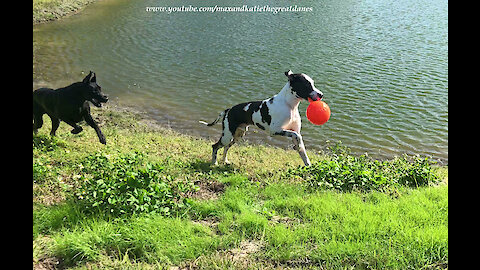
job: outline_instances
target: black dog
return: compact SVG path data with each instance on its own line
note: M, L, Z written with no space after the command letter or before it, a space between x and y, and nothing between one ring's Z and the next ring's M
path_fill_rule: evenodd
M59 126L61 120L65 122L74 128L70 133L77 134L82 131L81 127L76 124L84 119L96 132L101 143L106 144L105 138L97 124L93 119L90 113L90 106L88 100L98 107L102 107L102 103L108 102L108 97L101 92L101 87L96 82L96 75L91 70L90 73L84 78L82 82L77 82L65 87L54 90L50 88L42 88L38 89L33 92L33 130L36 134L38 130L43 124L43 114L47 114L51 118L52 124L51 136L55 136L55 133Z

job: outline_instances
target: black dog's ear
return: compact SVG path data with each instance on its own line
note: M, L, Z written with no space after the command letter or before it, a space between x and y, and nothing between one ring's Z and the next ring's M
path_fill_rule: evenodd
M288 77L289 81L292 77L293 73L291 70L287 70L289 71L285 72L285 75Z
M89 83L91 79L92 75L92 71L90 71L90 73L84 78L82 82L85 83Z

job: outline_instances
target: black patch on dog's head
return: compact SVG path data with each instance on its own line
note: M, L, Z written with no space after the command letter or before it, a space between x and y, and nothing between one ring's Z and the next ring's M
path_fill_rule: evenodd
M292 93L296 95L297 97L302 98L306 100L310 97L311 99L315 101L322 98L323 94L315 88L313 80L305 75L306 74L300 73L294 74L290 70L285 73L289 81Z
M103 105L100 103L106 103L108 100L108 96L102 93L101 88L97 83L96 79L96 75L94 72L90 71L88 75L82 80L82 83L86 86L84 92L85 99L91 101L95 106L100 107Z

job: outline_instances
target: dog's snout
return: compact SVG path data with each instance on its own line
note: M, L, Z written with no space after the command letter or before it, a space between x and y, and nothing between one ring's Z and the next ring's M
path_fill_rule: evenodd
M319 90L315 88L315 91L318 96L319 99L322 99L324 95L322 94L324 93Z
M321 100L323 97L323 93L319 91L314 91L310 94L310 98L314 101Z

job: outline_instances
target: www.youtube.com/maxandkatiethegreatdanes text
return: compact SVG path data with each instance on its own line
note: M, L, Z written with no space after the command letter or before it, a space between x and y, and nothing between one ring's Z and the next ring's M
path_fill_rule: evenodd
M181 6L150 6L145 8L146 12L160 12L164 13L191 12L208 12L212 13L219 12L249 12L256 13L254 12L262 13L266 12L276 14L280 12L312 12L314 7L306 7L294 5L292 6L286 6L278 7L266 5L260 6L261 5L250 6L246 5L238 6L201 6L201 7L189 5L190 6Z

